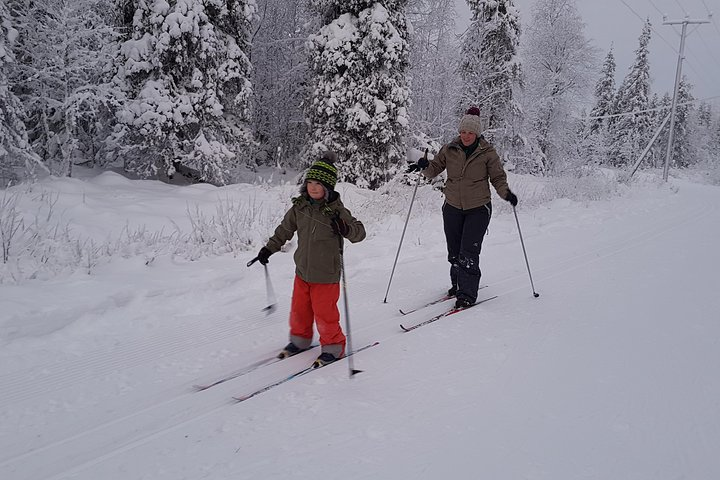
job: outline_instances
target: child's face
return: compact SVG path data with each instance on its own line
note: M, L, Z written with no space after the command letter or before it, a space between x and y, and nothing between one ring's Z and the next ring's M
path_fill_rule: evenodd
M310 197L315 200L319 200L325 198L325 191L324 187L320 182L313 180L307 180L307 191Z

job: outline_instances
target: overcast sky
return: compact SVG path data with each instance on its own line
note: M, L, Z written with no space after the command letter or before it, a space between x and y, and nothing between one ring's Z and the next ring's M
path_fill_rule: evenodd
M618 84L622 81L634 60L640 34L645 18L650 18L653 30L650 43L652 90L661 94L672 91L675 79L680 41L681 26L663 25L663 14L667 15L667 21L683 20L687 16L692 20L708 20L708 12L716 12L708 24L688 25L682 74L687 76L694 87L693 93L696 98L714 98L713 103L720 106L720 0L577 0L576 4L586 24L586 34L600 50L602 60L612 45L617 67L616 71ZM515 0L513 4L520 9L522 25L529 23L531 8L534 0ZM466 19L469 15L466 0L456 0L459 18Z

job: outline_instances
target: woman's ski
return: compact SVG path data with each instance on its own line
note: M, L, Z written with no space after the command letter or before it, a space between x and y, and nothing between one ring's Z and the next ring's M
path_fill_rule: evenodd
M424 321L414 325L406 327L400 324L401 329L406 332L408 332L420 327L434 322L440 319L468 309L485 302L497 298L497 296L493 296L477 302L467 307L458 308L454 307L446 311L436 315Z

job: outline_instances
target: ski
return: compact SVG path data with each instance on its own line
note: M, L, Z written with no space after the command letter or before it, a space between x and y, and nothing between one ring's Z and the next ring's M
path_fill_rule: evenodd
M275 354L274 356L263 359L248 365L225 376L218 379L214 382L202 385L193 385L194 391L203 391L239 377L250 373L260 368L274 364L285 359L287 357L279 358ZM305 351L315 348L315 344L306 350Z
M399 312L403 315L407 315L415 312L430 306L438 304L447 301L447 300L455 298L455 296L446 294L445 295L417 307L413 308L409 310L399 309ZM481 289L485 288L489 285L482 285L478 288Z
M493 296L477 302L467 307L461 308L456 308L454 307L446 311L436 315L424 321L414 325L406 327L400 324L401 329L405 332L408 332L420 327L434 322L440 319L454 314L468 309L483 303L498 297L497 296Z
M305 375L311 372L339 362L341 359L339 360L327 365L318 367L312 365L297 371L277 381L258 389L253 392L240 396L234 396L232 400L236 403L242 402L292 380ZM379 342L374 342L348 353L344 358L368 349L379 344Z
M419 306L412 309L408 310L399 309L399 312L403 315L407 315L417 311L436 304L444 302L451 299L456 297L448 295L443 295L443 296Z

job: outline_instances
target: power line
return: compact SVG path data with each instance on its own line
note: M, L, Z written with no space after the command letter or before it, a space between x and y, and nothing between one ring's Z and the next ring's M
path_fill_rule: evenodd
M683 6L678 0L675 0L675 2L682 10L685 14L687 17L688 13Z
M610 114L598 116L589 116L579 117L583 120L600 119L604 119L644 113L667 110L672 107L668 105L666 106L661 106L653 108L640 110L635 110L630 112L626 112L614 114ZM720 94L715 96L707 97L700 99L695 99L680 103L675 106L682 106L699 102L703 102L715 99L720 98Z
M678 50L667 40L650 24L651 30L667 44L673 51L673 52L678 53ZM641 16L629 5L624 0L620 0L631 12L641 20L644 24L647 19Z

